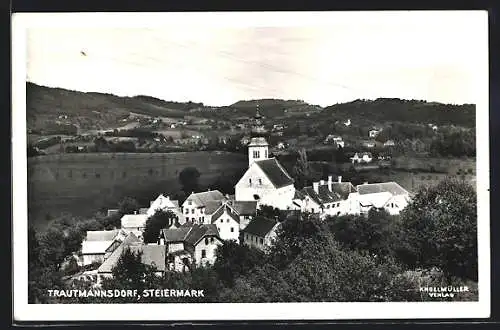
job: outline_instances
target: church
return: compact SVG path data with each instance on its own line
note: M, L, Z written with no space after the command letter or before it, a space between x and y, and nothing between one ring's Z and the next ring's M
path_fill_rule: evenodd
M251 138L248 147L248 169L235 186L235 201L257 201L258 205L267 205L282 209L292 209L296 208L293 203L295 193L294 180L291 176L275 157L269 157L269 145L266 139L267 132L262 121L262 117L257 109L251 134Z

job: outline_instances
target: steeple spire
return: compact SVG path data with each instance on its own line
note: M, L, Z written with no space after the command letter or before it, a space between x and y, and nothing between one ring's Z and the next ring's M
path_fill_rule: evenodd
M251 132L251 138L250 142L248 146L248 151L249 167L254 161L266 159L268 158L268 144L265 137L267 133L264 126L262 122L263 117L261 115L259 111L259 106L257 102L256 112L253 125Z
M254 123L252 128L251 135L254 137L261 137L265 136L267 132L266 131L263 122L263 118L259 110L259 104L257 103L256 109L256 113L254 117Z

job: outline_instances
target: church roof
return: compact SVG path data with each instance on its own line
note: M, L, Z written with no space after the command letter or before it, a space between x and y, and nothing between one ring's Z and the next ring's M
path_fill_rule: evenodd
M255 162L261 169L269 179L273 185L278 188L294 184L294 180L287 172L279 162L274 158L260 160Z

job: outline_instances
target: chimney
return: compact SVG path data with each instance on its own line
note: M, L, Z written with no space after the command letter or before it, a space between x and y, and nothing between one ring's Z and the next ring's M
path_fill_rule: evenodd
M137 213L137 211L134 211L135 216Z
M325 183L325 181L324 180L320 180L320 185L324 185Z
M338 176L338 183L341 183L342 181L342 176Z
M313 182L313 188L316 193L318 193L319 189L319 182Z
M328 189L331 193L332 189L332 175L329 175L328 178Z

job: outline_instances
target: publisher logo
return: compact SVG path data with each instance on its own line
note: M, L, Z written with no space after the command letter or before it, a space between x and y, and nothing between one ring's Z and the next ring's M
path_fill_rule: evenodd
M466 286L430 286L426 287L420 287L420 292L422 293L426 293L432 298L452 298L456 297L459 293L469 292L469 288Z

